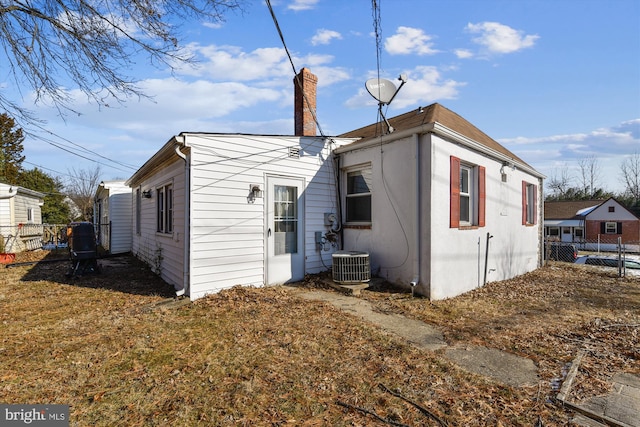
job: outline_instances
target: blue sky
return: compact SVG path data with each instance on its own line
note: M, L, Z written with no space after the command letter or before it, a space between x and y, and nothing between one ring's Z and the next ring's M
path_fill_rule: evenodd
M565 169L578 178L578 160L595 155L600 167L599 185L610 191L622 191L618 168L625 157L640 151L640 2L636 0L380 0L380 77L396 81L399 73L407 73L408 81L385 113L389 117L436 102L458 113L550 178ZM134 58L135 65L125 72L134 76L152 100L132 98L126 104L100 108L69 86L78 115L68 115L63 121L51 107L31 104L28 96L22 101L47 123L46 128L65 139L51 138L56 144L100 161L104 179L128 178L171 137L182 131L281 134L293 134L293 72L268 9L262 0L246 4L244 13L229 13L223 23L185 22L182 28L183 45L200 59L197 67L182 67L173 77L167 70L149 67L145 58ZM364 82L378 73L371 1L358 0L272 0L274 10L297 70L306 67L319 77L317 116L325 135L335 135L370 124L377 120L377 105L364 89ZM93 169L96 164L31 137L25 141L26 168L36 165L62 175L72 168ZM102 155L102 159L81 150L80 146ZM115 159L132 167L106 160Z

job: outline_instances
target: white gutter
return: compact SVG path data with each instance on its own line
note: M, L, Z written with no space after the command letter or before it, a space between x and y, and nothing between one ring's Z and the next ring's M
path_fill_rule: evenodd
M184 135L180 135L182 141L178 141L178 137L176 137L175 153L184 160L185 164L185 186L184 184L185 198L184 229L183 234L183 289L176 291L176 296L189 295L190 297L190 214L191 210L190 201L190 194L191 190L190 185L190 156L185 155L180 149L186 146L186 138Z
M421 249L421 203L422 199L421 194L421 163L420 136L418 133L414 133L413 137L415 145L415 202L414 219L415 223L414 238L414 251L413 268L414 274L411 282L412 294L414 293L416 286L420 284L421 262L422 258Z
M8 193L4 195L0 195L0 199L8 199L16 196L18 190L17 186L10 186L9 189Z

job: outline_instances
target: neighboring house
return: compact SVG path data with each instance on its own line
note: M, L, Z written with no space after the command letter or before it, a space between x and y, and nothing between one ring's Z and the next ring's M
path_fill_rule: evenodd
M413 286L415 292L433 300L453 297L491 281L503 280L537 269L542 263L542 200L543 175L460 116L439 104L433 104L387 120L396 131L388 134L386 125L378 123L340 135L347 138L359 137L360 141L335 149L340 158L344 250L369 251L373 273L401 286Z
M325 225L325 213L338 213L338 205L332 149L353 139L316 137L314 120L316 78L304 68L300 74L311 107L301 100L300 91L296 85L296 136L282 136L183 132L173 137L126 182L133 190L133 230L132 253L146 262L181 294L185 294L194 299L237 285L252 285L277 284L303 279L306 274L325 270L337 245L316 243L317 232L323 237L332 227Z
M605 250L614 249L619 237L622 243L635 247L640 244L640 219L628 209L612 197L606 200L546 202L544 212L545 237L549 240L558 240L564 242L578 243L583 249L600 249Z
M41 209L44 203L44 194L18 186L0 183L0 247L5 252L21 252L41 248L43 232Z
M130 187L125 185L125 181L102 181L97 188L94 200L94 224L96 224L98 237L98 243L107 251L111 254L117 254L129 252L131 251L133 229L132 226L132 191Z
M584 222L585 216L578 213L593 209L604 202L602 200L581 201L546 201L544 207L544 217L545 239L553 241L559 241L567 243L572 243L583 242L585 237L584 232L585 226Z

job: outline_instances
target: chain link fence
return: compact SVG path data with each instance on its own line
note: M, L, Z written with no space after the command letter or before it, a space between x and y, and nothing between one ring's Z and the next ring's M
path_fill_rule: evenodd
M581 264L615 268L619 277L624 277L628 275L640 276L640 241L623 242L621 237L615 237L603 235L598 235L597 239L575 239L569 242L560 240L559 238L549 237L545 240L545 259L549 260L573 262Z

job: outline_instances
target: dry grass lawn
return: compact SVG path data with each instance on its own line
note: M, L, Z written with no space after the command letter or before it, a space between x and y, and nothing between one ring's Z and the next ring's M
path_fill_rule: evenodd
M463 370L436 353L416 349L396 337L325 304L302 299L297 294L320 284L313 276L297 287L235 288L202 299L192 304L165 305L173 290L135 260L125 257L128 263L105 268L101 275L66 278L67 261L1 269L0 275L0 403L54 403L70 405L71 425L92 426L301 425L305 426L436 425L471 425L532 426L540 420L545 426L570 425L572 414L550 402L566 367L580 349L588 350L571 393L575 401L607 391L609 377L616 371L640 373L640 279L619 279L602 271L558 262L513 280L497 283L448 301L431 302L381 288L364 291L362 295L381 311L398 313L441 326L449 344L470 343L497 348L530 358L538 365L540 381L536 387L513 388ZM409 400L435 416L430 418Z

